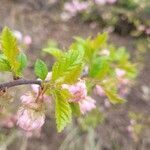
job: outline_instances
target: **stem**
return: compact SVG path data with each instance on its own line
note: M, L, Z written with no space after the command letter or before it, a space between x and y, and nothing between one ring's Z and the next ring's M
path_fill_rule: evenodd
M4 90L12 87L22 85L33 84L37 84L41 86L42 81L36 80L31 80L22 79L18 80L15 80L13 81L0 84L0 90Z

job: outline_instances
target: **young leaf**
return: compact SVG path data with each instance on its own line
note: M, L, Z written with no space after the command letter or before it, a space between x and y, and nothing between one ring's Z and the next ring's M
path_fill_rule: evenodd
M80 75L82 70L83 65L82 61L83 61L84 52L83 51L75 50L70 50L68 53L64 54L64 56L57 61L54 65L52 71L52 80L58 83L68 83L72 84L72 83L76 82Z
M67 90L55 90L56 105L55 112L56 121L57 127L58 132L60 132L65 128L67 124L71 122L72 114L70 105L68 101L70 97L70 95Z
M127 101L121 98L115 93L109 90L106 90L105 88L105 93L109 99L112 104L118 104L126 102Z
M103 79L107 74L109 70L109 60L107 58L103 57L99 58L101 57L96 57L93 61L90 67L89 75L92 77L99 79Z
M79 49L79 48L84 50L85 54L84 55L86 62L90 64L98 49L99 50L102 46L103 45L104 45L107 39L107 33L102 33L104 34L98 34L96 38L92 39L90 38L88 38L85 40L81 38L77 37L75 38L76 42L72 44L72 46L71 47L75 49Z
M57 59L61 58L63 56L63 52L60 50L56 48L52 47L48 47L48 48L43 49L43 51L48 53L55 57Z
M20 53L18 57L19 64L20 64L19 68L19 72L22 72L25 67L26 67L27 63L27 58L25 54L24 53Z
M17 60L17 56L19 55L19 51L17 43L17 39L16 38L10 30L9 28L5 27L2 32L1 38L2 50L3 53L6 57L11 67L12 72L15 73L17 72L19 65L18 61Z
M35 71L36 76L43 80L45 80L46 77L48 73L48 69L46 65L43 61L38 59L35 64L34 73Z
M11 69L7 60L5 59L0 57L0 71L10 71Z
M72 103L74 102L70 103L71 108L72 112L73 115L77 116L81 115L81 113L80 108L78 103Z

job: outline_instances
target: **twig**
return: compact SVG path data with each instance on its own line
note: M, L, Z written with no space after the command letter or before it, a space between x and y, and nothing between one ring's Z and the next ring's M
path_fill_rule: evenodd
M38 80L33 80L19 79L20 80L15 80L13 81L0 84L0 90L4 90L12 87L22 85L33 84L37 84L41 86L42 81Z

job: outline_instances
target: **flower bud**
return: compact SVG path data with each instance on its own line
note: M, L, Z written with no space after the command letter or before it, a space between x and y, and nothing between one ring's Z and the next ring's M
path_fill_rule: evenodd
M17 121L17 125L21 128L26 131L33 131L41 128L43 125L45 121L45 115L43 111L38 111L36 110L23 107L21 107L18 111L17 116L18 120Z
M96 108L96 101L89 96L86 97L86 98L79 102L80 110L82 114L84 114L89 111L90 111L95 108Z

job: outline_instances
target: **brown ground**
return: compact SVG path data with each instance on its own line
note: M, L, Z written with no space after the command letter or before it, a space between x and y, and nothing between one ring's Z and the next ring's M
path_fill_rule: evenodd
M72 36L79 36L86 37L90 35L94 36L102 30L97 26L93 29L89 24L85 24L77 18L70 21L66 23L61 22L59 19L58 12L59 12L57 7L50 7L49 5L45 5L48 0L44 0L42 1L38 0L34 3L30 0L0 0L0 28L6 25L16 30L20 30L22 33L31 35L33 39L33 43L27 53L28 56L31 61L35 60L37 56L41 56L41 51L42 47L46 44L48 38L57 41L61 47L66 48L73 40ZM140 73L137 82L131 90L131 92L128 97L128 103L124 106L117 106L108 116L107 122L98 130L101 136L108 146L103 150L115 150L118 148L109 148L111 144L111 138L112 131L116 131L119 138L119 144L122 145L121 150L137 150L148 150L148 146L146 142L145 148L140 148L143 142L146 137L145 133L138 143L134 143L131 139L126 133L122 131L122 128L128 124L127 114L128 110L143 113L145 117L149 117L150 111L150 99L146 102L142 97L142 93L141 86L144 85L150 87L150 52L147 52L144 59L144 66L143 70L138 73ZM57 150L62 141L64 134L58 134L57 135L53 119L47 122L43 130L42 135L40 139L30 139L27 150ZM127 37L122 37L115 34L110 35L110 40L119 45L128 47L132 54L134 59L134 53L135 51L133 43L134 39ZM15 142L18 144L14 144L8 149L13 150L19 150L19 143ZM48 56L41 57L46 60L48 65L52 63L52 58ZM28 69L25 76L32 76ZM147 130L148 138L150 138L150 131ZM32 69L33 65L31 64L29 69ZM105 131L104 128L109 128L109 130ZM126 148L125 145L129 145Z

